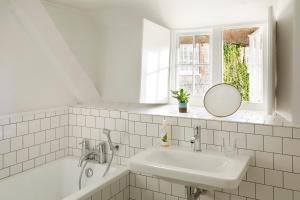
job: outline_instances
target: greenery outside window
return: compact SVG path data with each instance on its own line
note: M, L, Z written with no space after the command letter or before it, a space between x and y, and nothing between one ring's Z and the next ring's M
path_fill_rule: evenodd
M223 32L223 82L228 83L233 85L241 92L242 98L244 102L259 103L263 103L263 50L262 31L262 27L245 27L241 28L225 29Z

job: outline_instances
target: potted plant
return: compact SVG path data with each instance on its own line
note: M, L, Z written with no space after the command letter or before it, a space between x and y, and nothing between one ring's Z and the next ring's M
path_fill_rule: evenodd
M161 137L160 135L161 142L161 146L164 147L168 147L169 145L168 139L167 128L167 121L164 119L162 123L161 130L161 135L160 133Z
M187 103L189 102L189 98L190 94L185 91L185 90L181 88L179 91L171 91L172 93L172 97L176 99L177 99L179 107L179 112L182 113L186 113L187 111Z

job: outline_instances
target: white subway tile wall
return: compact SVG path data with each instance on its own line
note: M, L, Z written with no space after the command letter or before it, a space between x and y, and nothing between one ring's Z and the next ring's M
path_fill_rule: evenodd
M75 106L16 115L0 118L0 179L38 166L67 155L79 156L81 151L79 143L84 138L88 138L94 146L99 141L107 141L102 128L107 128L111 130L113 142L119 145L120 149L114 160L117 164L125 165L130 157L146 148L159 144L159 130L163 119L167 119L169 135L172 144L189 146L189 140L194 133L193 128L200 125L202 129L202 147L207 149L222 151L222 138L231 143L237 140L237 144L240 154L246 154L252 157L249 170L238 189L230 191L226 190L211 191L201 196L201 200L254 200L299 200L300 192L300 127L285 123L266 121L266 123L253 123L208 119L201 119L147 114L123 110L99 108L92 108L88 106ZM185 186L169 182L150 175L137 172L131 172L128 181L129 187L121 188L121 178L118 183L113 184L91 196L89 200L107 199L142 200L186 200Z
M95 193L89 197L84 199L85 200L129 200L130 197L129 192L129 175L124 175L126 176L123 176L106 186L104 188L99 190Z
M272 125L270 121L267 124L243 123L228 121L197 119L184 117L162 116L132 112L84 107L70 107L69 112L69 153L75 155L79 155L80 150L78 145L72 145L75 141L79 141L85 136L77 133L76 129L82 130L86 127L90 127L88 121L91 121L91 116L96 116L95 123L100 135L100 140L105 140L102 134L102 130L104 127L112 130L112 135L114 142L120 145L122 150L115 159L114 162L122 165L126 165L127 159L146 148L159 144L159 129L164 118L168 123L169 137L172 143L178 145L190 145L189 142L194 133L193 128L200 125L202 129L202 147L222 151L223 147L222 138L231 143L236 139L240 154L252 155L252 160L247 174L238 189L231 191L224 190L209 192L201 196L201 199L217 200L221 199L242 200L248 200L253 199L262 200L291 199L296 200L300 193L300 186L299 184L300 176L300 150L299 129L295 127L279 126L277 122ZM139 172L130 172L130 188L129 195L131 200L182 200L186 199L185 186L166 181L150 175ZM80 116L80 123L70 123ZM97 142L97 139L86 135L86 137ZM84 112L89 114L84 116Z
M5 178L38 166L62 157L68 154L68 121L69 111L68 107L61 107L48 110L16 114L9 116L5 116L1 117L0 124L0 178Z

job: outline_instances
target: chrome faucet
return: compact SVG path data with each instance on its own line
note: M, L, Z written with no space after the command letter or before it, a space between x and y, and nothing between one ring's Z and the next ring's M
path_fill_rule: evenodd
M95 160L95 156L100 154L99 153L99 152L94 151L90 151L86 153L81 156L79 160L79 167L82 167L83 162L87 160Z
M82 184L82 179L83 173L89 161L97 161L101 164L106 163L106 154L105 150L106 148L106 144L105 142L101 142L96 145L95 147L91 148L88 139L82 139L84 140L80 143L82 146L82 154L79 160L79 166L81 169L81 171L79 177L79 189L80 191L82 187L81 182Z
M82 139L84 140L80 143L78 144L82 144L82 154L79 160L79 166L81 167L84 161L92 160L97 161L102 164L106 162L106 157L105 148L106 146L105 142L101 142L94 147L92 149L89 144L89 140L87 139Z
M193 150L196 152L200 152L202 151L201 146L201 126L196 126L194 129L195 133L196 132L193 137L192 136L190 143L191 141L191 145L192 143L194 147Z
M90 149L89 140L87 139L83 139L82 142L78 143L81 144L81 155L84 155L86 152L87 151Z

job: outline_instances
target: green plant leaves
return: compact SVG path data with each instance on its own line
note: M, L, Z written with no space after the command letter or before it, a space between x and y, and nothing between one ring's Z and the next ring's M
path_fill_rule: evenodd
M224 43L224 64L223 81L236 87L240 92L242 96L243 101L249 101L249 74L247 70L247 66L245 60L245 53L241 54L245 49L239 44L226 43L225 45Z
M181 88L179 91L171 91L172 95L173 93L172 97L176 99L178 99L176 100L180 103L187 103L189 102L189 98L190 94L185 91L185 90Z
M167 134L164 134L161 138L161 139L163 142L167 142L168 141L168 137Z

